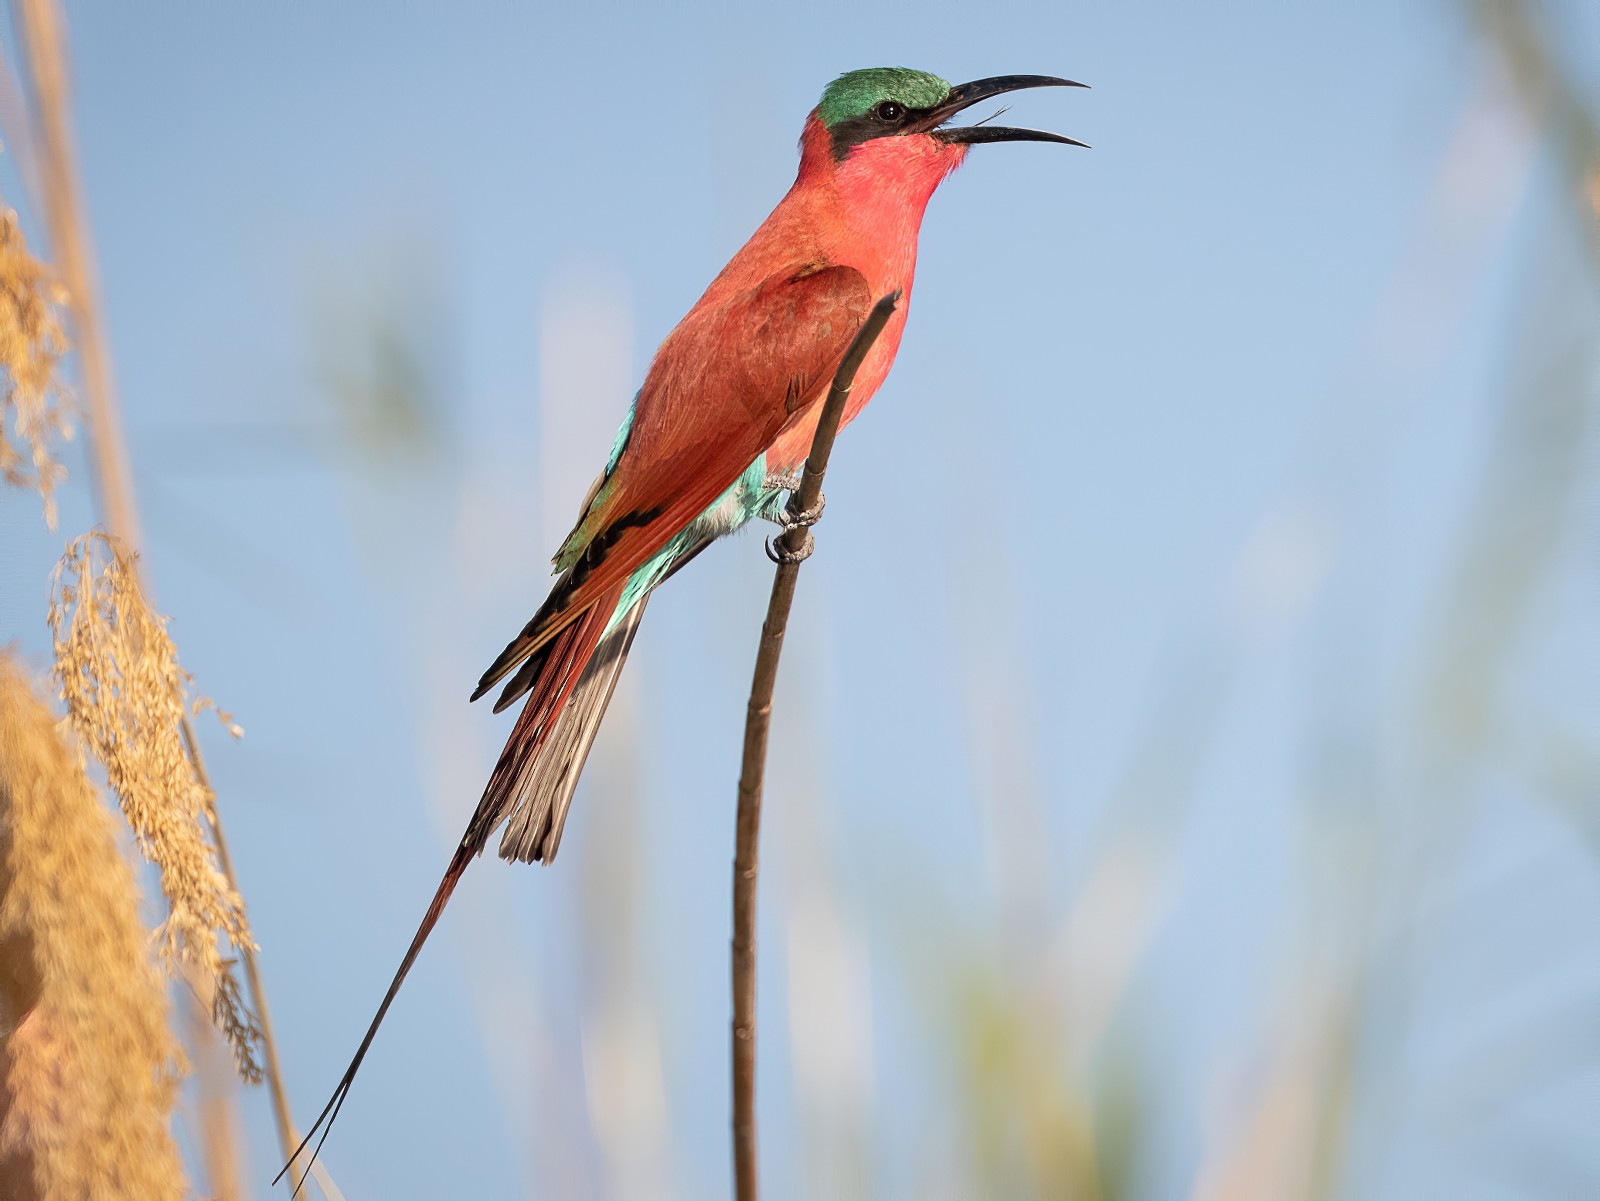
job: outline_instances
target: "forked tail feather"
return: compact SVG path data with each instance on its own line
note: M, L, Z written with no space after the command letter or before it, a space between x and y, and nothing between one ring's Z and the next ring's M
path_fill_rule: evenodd
M587 661L577 683L536 754L522 761L510 786L513 798L500 843L499 856L508 861L552 863L555 857L573 794L630 650L647 602L647 596L641 597L617 625L605 635Z
M464 841L456 850L430 905L382 1001L353 1058L324 1108L289 1160L273 1179L274 1186L299 1158L314 1136L317 1142L293 1196L298 1196L316 1160L380 1026L423 945L435 926L466 867L476 855L476 851Z
M567 789L558 804L558 817L546 832L558 840L571 792L565 781L576 772L539 773L540 752L560 725L566 704L584 679L599 679L602 687L589 689L579 743L564 742L564 750L581 747L575 762L568 753L563 761L579 770L611 693L644 606L642 600L614 632L624 635L610 658L601 657L593 678L587 670L601 644L605 626L620 597L620 590L560 632L550 643L539 678L503 750L466 831L380 1005L347 1069L312 1127L272 1182L276 1184L316 1138L306 1172L315 1162L364 1059L403 982L438 921L467 865L483 850L497 826L528 802L527 786L546 780ZM554 841L550 841L548 855L554 855ZM295 1194L305 1185L303 1176Z

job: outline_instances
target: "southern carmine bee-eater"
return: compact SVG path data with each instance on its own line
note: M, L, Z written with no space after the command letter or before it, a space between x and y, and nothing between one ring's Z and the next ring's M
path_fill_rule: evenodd
M858 371L841 423L848 423L871 398L891 368L903 331L923 213L933 193L975 144L1025 141L1085 144L1055 133L985 124L953 128L945 123L973 104L1017 89L1084 84L1050 76L1002 75L955 86L929 73L899 67L851 71L829 84L801 132L799 173L791 189L660 346L573 529L554 556L558 579L540 608L483 674L471 700L505 681L494 711L525 702L470 824L359 1048L308 1138L332 1123L391 1003L466 868L501 826L500 857L547 864L555 857L572 794L652 590L713 542L759 516L785 524L814 521L816 514L789 514L781 503L808 451L834 371L877 299L898 291L900 302Z

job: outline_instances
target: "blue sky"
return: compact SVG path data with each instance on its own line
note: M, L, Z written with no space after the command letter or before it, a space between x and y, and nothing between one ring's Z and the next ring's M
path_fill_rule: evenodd
M762 1113L772 1196L817 1195L814 1098L837 1084L874 1137L866 1193L923 1196L961 1125L925 963L967 954L1042 963L1118 830L1161 868L1152 926L1089 906L1088 929L1144 947L1107 1020L1162 1085L1136 1196L1186 1196L1208 1156L1216 1101L1318 962L1317 922L1359 932L1368 895L1451 895L1461 878L1542 865L1498 938L1464 952L1456 925L1429 926L1402 976L1446 983L1395 1052L1399 1082L1355 1124L1351 1197L1510 1196L1451 1149L1477 1137L1413 1102L1454 1036L1519 1005L1472 973L1532 979L1530 1006L1596 996L1594 858L1513 779L1457 773L1413 720L1485 480L1492 480L1527 329L1593 340L1594 286L1559 223L1561 174L1461 9L1438 5L354 5L337 7L70 4L82 167L156 593L198 687L236 712L247 739L208 745L302 1122L315 1112L366 1024L509 725L464 703L473 680L543 594L547 562L657 343L792 181L798 128L826 81L852 66L903 63L958 80L1016 71L1067 74L1093 91L1019 94L1009 116L1094 145L980 147L929 207L909 328L893 376L836 454L817 557L805 569L778 703L763 895ZM653 601L622 702L553 870L476 867L389 1019L330 1145L328 1161L349 1196L719 1196L726 1186L726 947L732 808L744 695L771 570L754 535L710 553ZM1595 728L1593 573L1564 524L1538 594L1511 705L1491 730ZM872 1061L811 1078L788 1036L795 963L838 968L851 1027ZM402 445L355 445L341 391L372 389L368 331L396 331L428 407ZM24 496L5 496L0 632L43 654L42 582L58 551ZM1576 1129L1543 1092L1486 1122L1560 1146ZM630 1076L616 1120L592 1084L608 1046L659 1065L659 1085ZM1386 842L1368 885L1319 858L1347 825ZM258 1170L275 1162L263 1098L243 1108ZM63 499L64 534L93 520L77 484ZM1435 806L1462 808L1444 854Z

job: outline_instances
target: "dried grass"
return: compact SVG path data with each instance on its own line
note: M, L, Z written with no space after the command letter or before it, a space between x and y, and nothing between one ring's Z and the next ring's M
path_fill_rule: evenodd
M55 442L68 439L72 433L56 371L68 344L59 317L67 298L48 267L30 254L14 212L0 209L0 369L5 373L0 385L0 427L10 418L11 435L0 429L0 473L9 485L37 488L43 500L46 521L53 530L57 518L53 491L66 472L54 455Z
M168 1002L140 923L134 877L117 844L116 823L94 795L78 757L63 743L54 720L8 656L0 655L0 1196L25 1201L69 1201L105 1197L137 1201L183 1197L187 1185L169 1126L181 1061L181 1049L167 1025Z
M49 617L55 644L55 672L71 725L89 752L102 764L143 855L157 867L170 913L156 933L161 954L170 971L186 963L215 984L211 998L213 1019L232 1048L240 1074L252 1084L261 1080L257 1025L243 1001L232 959L224 956L218 932L235 948L254 949L242 901L220 864L211 832L215 825L214 796L185 752L187 674L182 671L164 621L146 603L133 564L108 535L93 533L72 541L56 570ZM240 732L226 714L218 714L236 735ZM200 700L193 712L211 705Z

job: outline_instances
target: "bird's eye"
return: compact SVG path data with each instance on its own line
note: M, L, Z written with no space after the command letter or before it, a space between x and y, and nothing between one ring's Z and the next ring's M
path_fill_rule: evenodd
M897 122L905 115L905 108L900 104L893 101L884 101L876 107L875 112L878 118L886 122Z

